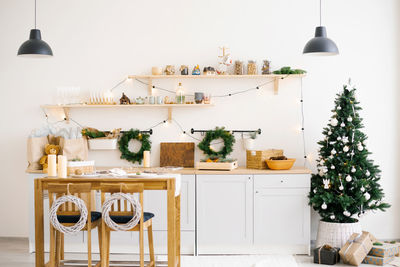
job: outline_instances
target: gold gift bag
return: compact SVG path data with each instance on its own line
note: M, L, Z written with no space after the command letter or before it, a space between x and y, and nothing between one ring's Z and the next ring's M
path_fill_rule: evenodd
M42 168L39 162L44 153L45 146L48 144L48 139L47 135L42 137L32 137L28 138L27 143L27 155L28 165L27 170L30 171L37 170L41 170Z
M86 160L88 159L88 149L87 138L69 139L60 138L60 148L61 146L62 155L67 156L67 160L71 160L75 159Z

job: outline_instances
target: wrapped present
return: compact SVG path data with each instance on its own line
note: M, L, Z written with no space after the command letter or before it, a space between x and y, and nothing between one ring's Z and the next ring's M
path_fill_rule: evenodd
M394 256L386 257L382 257L372 256L368 255L368 257L367 255L363 261L363 263L377 265L381 265L381 266L389 263L394 260Z
M368 254L368 255L372 256L381 257L390 257L395 256L399 254L399 245L397 244L385 243L377 242L372 244L374 245Z
M383 243L387 243L395 245L398 247L399 247L399 251L395 256L399 257L400 255L400 242L392 241L386 241Z
M361 234L357 233L352 234L349 239L345 244L340 250L339 253L344 263L357 266L361 264L361 263L367 255L373 245L374 237L368 232L363 231Z
M334 248L328 245L325 245L318 248L314 249L314 263L320 264L333 265L339 262L340 257L339 254L339 248Z

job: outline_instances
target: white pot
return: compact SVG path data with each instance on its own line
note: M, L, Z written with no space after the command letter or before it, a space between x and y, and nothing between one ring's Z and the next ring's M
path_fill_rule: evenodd
M117 149L117 144L118 140L116 139L97 138L95 139L89 139L88 142L90 151L91 150L112 150Z
M247 138L245 139L243 139L243 148L246 150L254 150L255 140L256 139Z
M330 246L335 247L341 248L346 242L353 233L361 233L362 231L361 226L359 222L351 223L335 223L320 221L318 230L316 243L316 247L319 247L325 244L329 244Z

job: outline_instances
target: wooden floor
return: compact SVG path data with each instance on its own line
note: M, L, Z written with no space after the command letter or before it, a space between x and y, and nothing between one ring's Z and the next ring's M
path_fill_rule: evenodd
M24 238L12 238L0 237L0 267L34 267L35 255L28 252L28 239ZM312 258L308 256L295 256L295 258L298 263L300 267L317 266L312 263ZM127 255L119 254L111 256L116 260L133 260L132 255ZM66 258L79 259L85 259L86 254L66 254ZM94 255L94 260L98 259L98 255ZM156 266L166 266L163 264L159 264ZM363 264L359 266L372 266ZM346 266L341 264L335 266ZM76 265L70 265L73 266L78 266Z

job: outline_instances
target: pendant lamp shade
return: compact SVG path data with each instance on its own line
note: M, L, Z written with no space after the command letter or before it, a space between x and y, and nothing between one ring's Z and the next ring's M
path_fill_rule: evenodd
M326 28L322 26L317 26L315 32L315 37L308 41L304 48L303 53L304 54L320 55L325 56L335 55L339 54L339 51L336 45L331 39L327 38L327 33Z
M48 57L53 56L53 54L52 50L48 44L41 39L41 34L40 30L36 28L36 0L34 2L34 16L35 28L31 29L30 33L29 40L25 41L20 47L17 54L18 56L33 57Z
M321 56L327 56L338 55L339 51L336 45L332 40L327 37L327 32L326 28L322 25L322 0L319 0L319 25L321 26L316 27L315 32L315 37L308 41L303 50L303 54Z
M18 56L40 57L54 56L52 50L48 44L44 41L41 38L41 34L40 30L36 29L32 29L30 32L29 40L25 41L20 47L18 51Z

